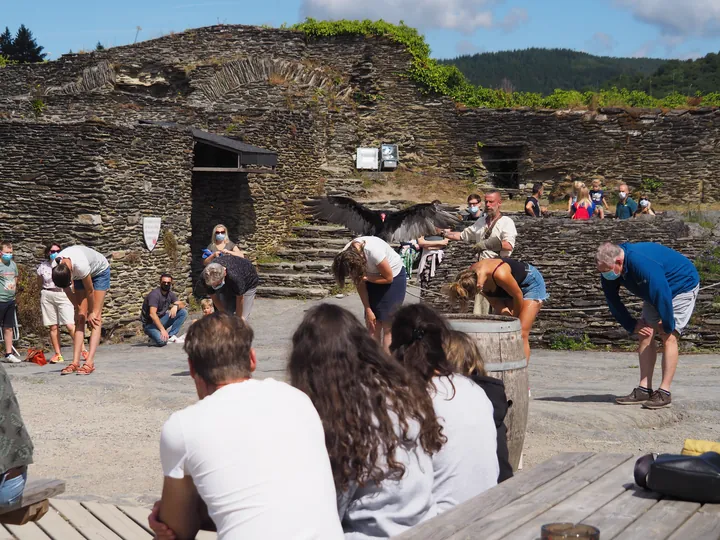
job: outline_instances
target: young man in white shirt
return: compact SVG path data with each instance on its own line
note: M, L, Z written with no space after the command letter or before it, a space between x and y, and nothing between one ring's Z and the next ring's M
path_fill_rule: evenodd
M102 254L86 246L77 245L65 248L59 252L53 262L52 279L55 285L65 291L75 310L75 333L73 343L73 361L61 371L61 375L73 374L88 375L94 372L94 357L101 338L102 312L105 297L110 287L110 264ZM86 323L91 330L88 354L83 365L80 367Z
M255 351L251 348L253 331L241 318L224 313L217 313L201 319L191 326L186 336L185 345L190 370L200 401L172 415L162 429L160 452L164 476L162 496L149 518L150 526L160 538L194 539L200 529L216 528L219 540L343 539L343 533L338 514L336 494L321 421L310 399L302 392L284 383L272 379L252 380L251 375L257 365Z

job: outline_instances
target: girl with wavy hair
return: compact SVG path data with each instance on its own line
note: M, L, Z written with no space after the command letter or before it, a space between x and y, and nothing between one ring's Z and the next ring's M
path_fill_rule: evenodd
M465 310L469 302L473 302L476 294L481 294L489 300L495 314L508 315L519 318L521 324L525 355L529 363L530 355L529 334L543 303L548 297L544 279L540 272L531 264L508 258L484 259L474 264L468 269L459 272L454 281L442 288L453 304L459 304L461 309Z
M423 385L395 360L386 354L357 319L348 311L336 305L322 304L309 309L293 336L288 368L291 384L309 395L322 420L338 498L338 510L347 538L391 537L437 514L437 508L432 492L433 478L432 455L441 450L444 438L431 401Z
M457 373L445 354L444 345L450 334L450 329L444 318L425 304L411 304L399 310L393 322L391 350L395 356L421 383L432 400L433 406L447 440L442 449L432 457L434 475L433 492L440 512L445 511L496 485L498 480L499 472L496 429L493 418L493 406L482 388L464 375Z

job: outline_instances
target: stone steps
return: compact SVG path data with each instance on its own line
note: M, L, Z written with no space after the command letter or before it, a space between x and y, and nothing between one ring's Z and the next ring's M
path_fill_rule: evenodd
M328 273L307 273L269 272L262 274L262 285L265 287L290 287L331 288L335 283L334 277Z
M264 286L259 286L257 289L257 295L261 297L272 298L324 298L329 295L330 291L329 288L305 287L286 287Z
M306 225L302 226L297 226L292 228L292 232L299 238L327 238L331 239L335 238L346 239L346 242L353 238L353 234L345 227L334 225Z
M331 273L332 260L322 260L299 262L289 262L289 261L269 263L259 263L257 267L262 276L269 274L279 274L283 273L287 274L298 273L314 273L328 275Z
M332 248L301 248L297 249L290 247L285 247L278 249L277 256L287 261L312 261L322 259L333 259L339 250Z
M317 237L300 237L287 239L283 242L284 246L295 249L314 248L316 249L321 248L335 249L339 252L352 238L337 238L333 236L329 238Z

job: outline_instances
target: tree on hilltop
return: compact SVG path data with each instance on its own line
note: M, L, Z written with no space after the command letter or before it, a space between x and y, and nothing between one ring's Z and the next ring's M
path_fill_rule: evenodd
M42 53L43 47L38 45L31 31L23 24L18 30L12 45L13 54L9 58L19 63L29 63L42 62L47 55Z
M95 48L96 51L103 51L106 49L104 45L99 41L98 41Z
M13 51L13 38L11 33L8 27L6 27L4 33L0 34L0 55L4 56L5 58L10 59L12 55Z

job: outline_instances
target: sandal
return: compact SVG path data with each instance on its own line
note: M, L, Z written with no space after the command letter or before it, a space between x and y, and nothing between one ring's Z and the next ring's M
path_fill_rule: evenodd
M71 363L63 369L60 373L61 375L65 375L70 374L76 372L80 369L80 366L76 364L72 363Z
M88 375L92 373L95 370L94 365L90 365L86 363L84 363L77 371L77 375Z

